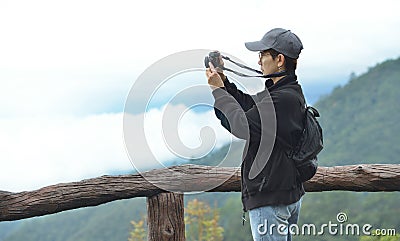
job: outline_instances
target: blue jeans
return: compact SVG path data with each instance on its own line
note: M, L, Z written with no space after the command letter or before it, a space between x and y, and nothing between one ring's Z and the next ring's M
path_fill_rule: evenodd
M291 235L289 231L289 226L293 224L297 224L298 219L301 205L302 198L300 200L294 203L289 205L267 206L256 208L249 211L249 216L252 234L254 241L291 241Z

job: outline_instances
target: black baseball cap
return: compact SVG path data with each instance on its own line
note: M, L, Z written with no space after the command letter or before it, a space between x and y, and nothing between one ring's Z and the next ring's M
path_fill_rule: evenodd
M303 47L302 43L298 36L293 33L289 30L281 28L274 28L266 33L260 41L248 42L245 43L246 48L252 51L262 51L270 49L273 49L283 54L284 55L294 59L297 59Z

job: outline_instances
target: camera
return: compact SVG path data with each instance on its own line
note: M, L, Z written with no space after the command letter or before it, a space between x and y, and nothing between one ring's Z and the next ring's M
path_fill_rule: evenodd
M220 57L221 55L219 51L211 51L208 56L205 57L204 62L206 68L210 68L209 63L210 61L216 69L218 67L222 67L222 65L220 63Z

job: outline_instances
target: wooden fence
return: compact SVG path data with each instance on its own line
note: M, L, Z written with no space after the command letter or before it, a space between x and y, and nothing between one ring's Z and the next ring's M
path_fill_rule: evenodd
M207 192L240 192L240 168L216 167L192 165L183 165L162 169L158 169L139 174L112 176L105 176L84 180L78 182L64 183L49 186L36 190L16 193L0 191L0 221L10 221L56 213L67 210L98 205L116 200L140 197L147 197L148 228L148 240L152 241L169 240L185 241L184 210L183 197L185 192L190 192L202 190L206 187L214 186ZM319 167L316 176L304 184L306 192L317 192L338 190L364 192L400 191L400 164L381 165L376 163L368 165L356 165L329 167ZM175 175L170 175L172 170Z

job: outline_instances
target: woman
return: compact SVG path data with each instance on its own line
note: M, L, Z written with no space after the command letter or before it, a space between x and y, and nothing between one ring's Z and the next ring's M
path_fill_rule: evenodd
M214 107L217 118L221 120L221 124L235 136L247 140L241 168L242 200L244 211L249 211L251 229L254 240L291 240L290 225L297 223L302 197L305 193L302 183L298 180L296 167L287 154L297 142L301 132L304 112L305 102L301 87L298 83L295 72L298 58L303 46L299 38L289 30L279 28L275 28L266 33L260 41L245 43L247 50L260 52L258 62L264 75L274 76L266 80L265 89L253 96L244 93L236 88L235 84L231 83L220 69L216 70L212 65L205 72L215 100Z

